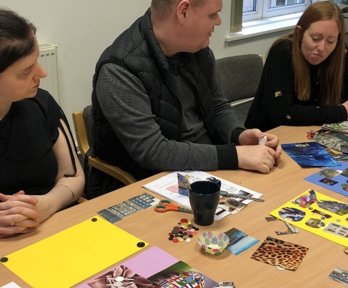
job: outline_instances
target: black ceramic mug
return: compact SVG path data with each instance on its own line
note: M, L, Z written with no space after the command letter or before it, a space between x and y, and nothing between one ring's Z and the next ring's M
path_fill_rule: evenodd
M206 226L210 225L214 222L214 218L217 207L219 202L220 196L220 186L216 183L209 181L198 181L190 184L189 198L192 211L194 215L194 222L199 225Z

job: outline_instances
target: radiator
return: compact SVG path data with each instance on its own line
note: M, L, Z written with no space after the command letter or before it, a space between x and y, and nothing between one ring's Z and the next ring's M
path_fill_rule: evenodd
M40 64L47 73L46 77L41 79L40 84L40 88L44 89L50 92L50 93L55 99L60 104L59 85L58 65L57 56L57 46L49 44L40 44L40 56L38 60Z

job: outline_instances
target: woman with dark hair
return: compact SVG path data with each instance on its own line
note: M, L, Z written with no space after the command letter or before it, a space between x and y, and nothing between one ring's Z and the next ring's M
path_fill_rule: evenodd
M257 94L249 111L245 126L249 127L258 128L264 131L282 125L304 126L309 125L321 125L325 123L333 123L347 120L348 102L348 92L345 86L348 81L348 61L345 46L345 32L343 16L339 7L333 3L326 1L324 2L317 2L309 6L300 18L292 33L276 41L270 49L264 68Z
M59 210L75 202L80 196L84 187L84 177L82 169L77 157L69 127L63 112L50 94L46 91L39 89L40 79L46 76L46 73L38 63L39 49L35 34L36 30L33 25L13 11L1 9L0 14L0 237L4 237L32 231L43 221Z

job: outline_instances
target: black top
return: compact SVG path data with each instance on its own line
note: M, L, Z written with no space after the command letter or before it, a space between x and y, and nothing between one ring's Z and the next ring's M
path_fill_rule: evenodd
M320 64L315 66L311 64L311 92L309 101L300 101L297 96L294 90L294 75L291 56L291 48L292 42L289 40L283 40L275 45L271 48L266 61L256 96L249 111L245 125L248 128L258 128L264 131L274 128L281 125L303 126L310 125L321 125L325 123L333 123L347 120L347 113L345 108L341 105L334 105L326 106L320 105L321 101L318 92L319 87L317 79L317 70ZM343 83L347 83L348 79L347 67L348 62L346 53L346 66ZM343 88L341 103L348 99L348 94Z
M47 193L54 185L58 170L57 161L52 148L58 137L58 133L59 119L63 118L61 109L49 93L40 89L35 97L13 103L7 115L0 122L0 192L6 194L14 194L20 190L24 190L26 194L38 195Z

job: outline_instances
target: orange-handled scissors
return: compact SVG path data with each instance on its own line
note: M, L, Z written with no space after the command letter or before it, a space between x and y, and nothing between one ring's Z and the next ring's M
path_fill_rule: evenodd
M157 212L164 213L162 212L174 211L181 212L192 213L192 210L184 208L169 200L161 200L154 208L155 211Z

